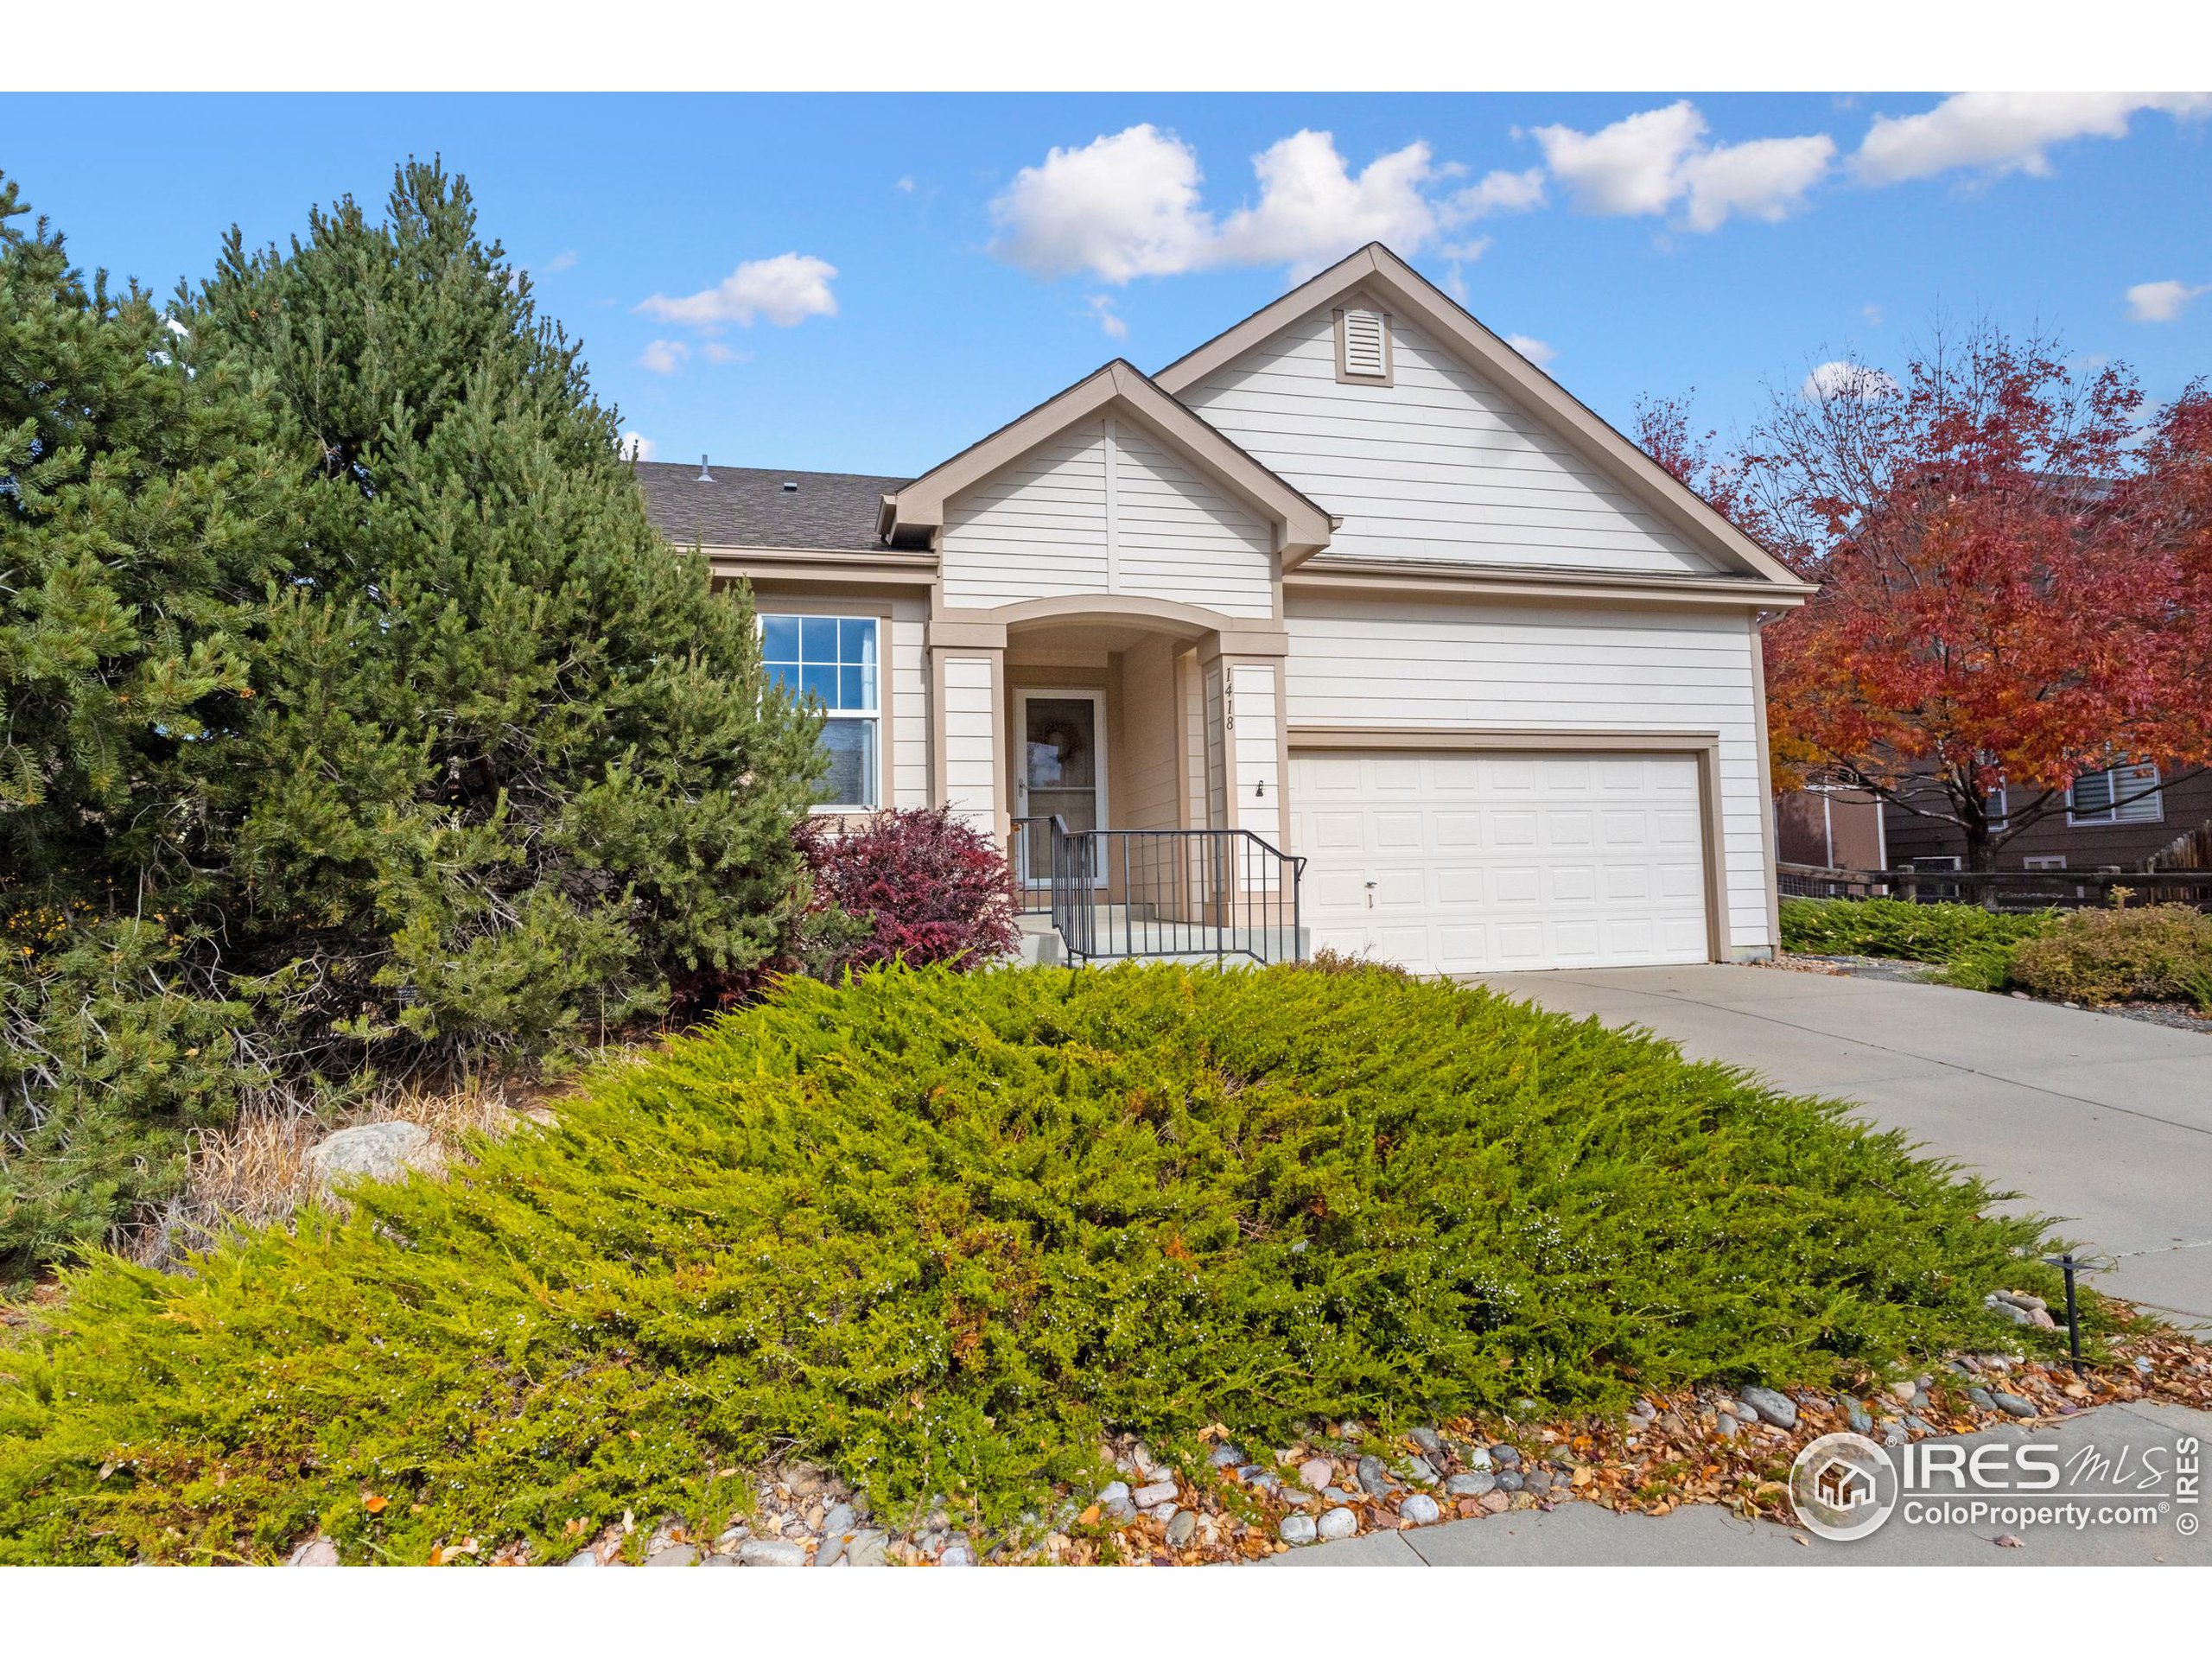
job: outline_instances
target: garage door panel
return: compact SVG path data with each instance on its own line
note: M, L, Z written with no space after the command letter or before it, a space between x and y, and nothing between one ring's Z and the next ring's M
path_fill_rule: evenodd
M1598 872L1592 866L1576 864L1554 867L1550 872L1550 897L1553 902L1565 904L1582 904L1595 899L1598 885Z
M1307 857L1305 912L1317 946L1396 961L1421 972L1469 973L1500 969L1704 961L1708 950L1697 760L1692 755L1458 751L1293 752L1292 849Z
M1541 817L1535 812L1495 811L1490 815L1491 845L1502 849L1535 847L1540 840Z

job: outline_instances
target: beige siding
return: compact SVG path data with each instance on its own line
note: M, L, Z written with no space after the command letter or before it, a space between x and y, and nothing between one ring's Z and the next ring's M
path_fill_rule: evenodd
M892 804L904 808L930 805L928 682L925 639L927 607L925 601L903 600L896 602L887 645L887 705L885 711L888 741L891 744Z
M1271 531L1256 515L1123 422L1114 423L1116 541L1114 591L1203 606L1235 615L1263 617L1272 615L1274 576Z
M1177 692L1183 733L1183 752L1185 772L1184 798L1189 804L1190 826L1196 828L1217 827L1218 821L1211 814L1208 767L1209 743L1204 677L1195 652L1185 652L1177 660Z
M1205 791L1208 828L1232 828L1229 814L1229 779L1227 756L1227 734L1224 728L1226 703L1224 665L1217 661L1204 668L1202 697L1204 734Z
M998 797L995 738L996 693L991 658L949 656L944 663L944 774L948 803L954 810L989 833L995 833Z
M1179 828L1179 736L1174 647L1167 639L1154 637L1128 650L1122 660L1116 764L1120 798L1113 804L1116 827L1154 830Z
M1281 849L1283 844L1281 754L1282 718L1275 668L1267 664L1233 664L1230 676L1229 749L1233 760L1231 821L1236 827L1251 830Z
M985 607L1037 598L1105 591L1107 578L1106 445L1102 423L1091 422L1030 453L947 503L940 563L946 602L958 607Z
M1274 585L1272 530L1259 516L1126 422L1109 417L1071 429L956 497L947 505L941 565L946 603L957 607L989 607L1027 600L1084 594L1121 594L1201 605L1244 617L1272 615Z
M1300 726L1713 733L1718 734L1727 928L1739 950L1770 946L1764 831L1767 808L1759 783L1759 722L1751 667L1758 637L1745 616L1629 608L1614 610L1293 601L1286 704L1293 735Z
M1586 461L1485 380L1402 319L1393 318L1395 385L1343 385L1335 378L1332 320L1326 310L1281 331L1183 394L1185 404L1344 522L1331 540L1329 554L1354 558L1440 560L1649 571L1709 571L1718 568L1613 486Z

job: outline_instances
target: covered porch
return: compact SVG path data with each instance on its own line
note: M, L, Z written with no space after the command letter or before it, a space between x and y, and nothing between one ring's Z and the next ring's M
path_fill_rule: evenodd
M1282 781L1287 771L1280 709L1281 630L1189 607L1116 595L1026 602L973 620L931 622L931 651L943 712L944 797L1005 845L1020 890L1032 960L1120 957L1296 959L1306 954L1298 908L1299 861L1285 846Z

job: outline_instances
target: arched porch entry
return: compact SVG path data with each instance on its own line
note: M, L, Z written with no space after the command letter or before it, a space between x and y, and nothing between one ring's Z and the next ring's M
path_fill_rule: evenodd
M1243 916L1255 925L1294 929L1294 875L1287 869L1283 785L1287 772L1280 682L1286 642L1280 621L1232 617L1192 606L1122 595L1077 595L938 617L930 626L932 677L938 692L942 794L1007 847L1028 910L1089 912L1053 918L1075 955L1179 955L1194 927L1219 927ZM1055 848L1053 817L1075 838Z

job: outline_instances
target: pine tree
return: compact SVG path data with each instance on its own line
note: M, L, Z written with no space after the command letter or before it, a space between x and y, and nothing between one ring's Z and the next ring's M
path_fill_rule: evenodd
M401 168L382 224L346 200L285 250L248 252L233 230L212 280L162 315L137 288L119 297L79 278L44 225L0 246L0 897L13 915L0 1007L10 1045L0 1071L0 1268L87 1237L175 1176L175 1128L223 1119L249 1087L543 1058L661 1006L671 973L744 972L779 950L804 886L791 835L820 772L815 718L763 683L751 606L652 530L609 410L592 401L578 345L537 317L527 278L479 234L467 185L431 164Z
M26 228L17 186L0 177L0 1272L100 1232L120 1207L157 1194L176 1178L184 1129L227 1116L245 1071L237 1028L244 1010L222 987L214 931L228 884L229 829L213 806L226 771L252 765L255 677L266 593L307 531L301 450L285 451L256 391L232 366L195 375L178 358L183 340L143 290L84 278L45 219Z
M317 213L288 253L245 251L236 232L193 309L207 347L269 376L283 391L281 414L351 499L345 522L300 569L276 613L267 779L242 815L238 857L268 969L346 932L318 1001L335 1040L373 1043L404 1031L434 1057L543 1047L546 1033L614 1024L659 1001L671 969L745 969L774 950L786 922L798 870L788 836L817 776L813 721L762 685L753 618L745 597L715 591L701 561L671 550L652 527L617 442L618 416L592 401L577 344L536 316L528 279L479 236L467 185L431 162L398 168L383 224L350 199Z

